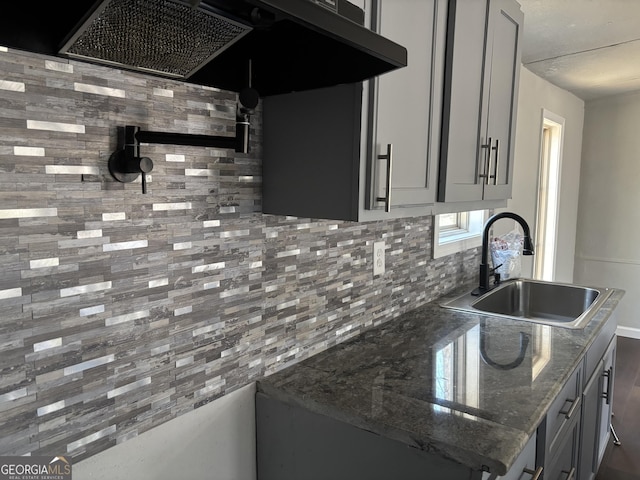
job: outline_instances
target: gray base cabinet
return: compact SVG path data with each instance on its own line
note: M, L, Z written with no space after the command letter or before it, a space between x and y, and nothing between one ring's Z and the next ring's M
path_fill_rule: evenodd
M591 369L583 394L583 415L582 426L583 432L580 450L580 480L591 480L595 477L602 460L605 450L610 439L610 427L612 411L612 401L616 343L615 336L611 338L605 334L593 345L595 350L591 355L591 362L596 364L595 368ZM608 340L606 350L601 354L602 345Z
M377 480L401 479L405 480L444 479L481 480L481 473L437 455L413 448L401 443L295 406L283 403L259 392L256 396L257 468L258 480Z
M538 430L537 458L539 463L544 465L544 480L594 480L610 436L609 432L613 386L613 366L615 362L616 329L617 323L614 316L611 317L588 350L583 360L576 368L547 413L545 421Z
M433 453L424 451L299 407L281 402L262 393L257 393L256 398L257 466L258 480L387 480L391 479L422 480L426 478L456 480L530 480L540 468L536 463L536 436L535 432L509 471L503 477L472 469Z

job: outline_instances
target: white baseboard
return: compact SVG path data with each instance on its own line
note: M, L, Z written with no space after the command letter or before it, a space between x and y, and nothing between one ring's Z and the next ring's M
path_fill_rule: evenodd
M640 329L636 328L626 327L622 326L618 326L616 332L617 336L627 337L636 339L640 339Z

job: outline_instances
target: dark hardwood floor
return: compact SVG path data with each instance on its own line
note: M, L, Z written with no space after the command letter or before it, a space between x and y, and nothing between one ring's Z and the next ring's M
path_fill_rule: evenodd
M621 446L614 446L612 440L608 446L595 480L640 480L640 340L623 337L618 337L615 371L613 409L614 415L612 423L621 441Z

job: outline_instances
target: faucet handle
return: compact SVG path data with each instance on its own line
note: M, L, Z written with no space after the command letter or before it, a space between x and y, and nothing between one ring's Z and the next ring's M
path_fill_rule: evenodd
M127 183L134 181L141 173L142 177L142 193L147 194L147 182L146 175L153 170L153 161L147 157L132 156L126 149L121 149L113 153L109 160L109 171L114 178L120 182Z
M500 265L493 267L495 268L490 269L489 274L490 278L492 275L494 278L494 285L499 285L501 281L501 274L496 270L499 268L504 264L500 264Z

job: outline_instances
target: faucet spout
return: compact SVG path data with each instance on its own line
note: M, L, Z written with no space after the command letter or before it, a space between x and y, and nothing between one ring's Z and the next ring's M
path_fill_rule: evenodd
M479 287L472 293L475 295L482 295L491 289L490 280L492 272L489 266L488 254L489 250L489 235L490 227L498 220L504 218L509 218L514 220L519 223L523 230L524 237L523 240L523 255L534 255L533 243L531 237L530 229L526 221L520 215L510 212L501 212L494 215L488 219L484 226L482 239L481 262L479 270Z

